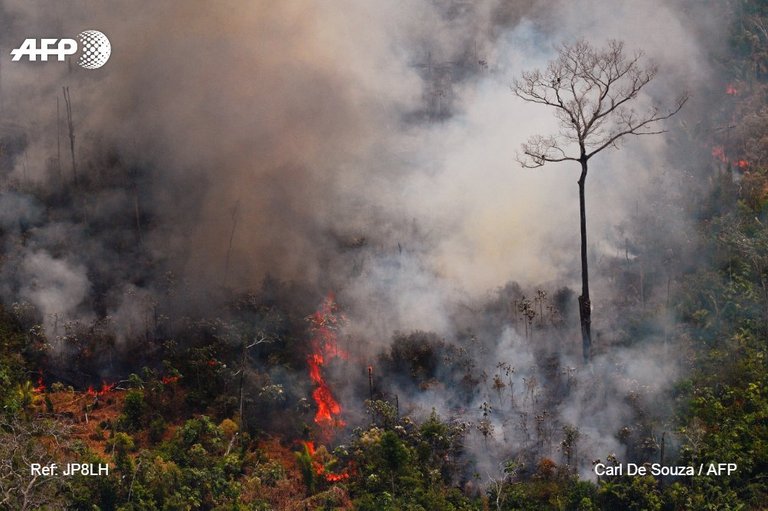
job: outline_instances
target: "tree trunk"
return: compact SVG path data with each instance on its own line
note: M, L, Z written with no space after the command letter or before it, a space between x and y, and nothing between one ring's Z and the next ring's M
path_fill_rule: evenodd
M72 115L71 99L68 87L62 87L65 101L70 142L72 164L72 168L75 186L77 187L78 183L78 178L75 155L75 148L74 144L75 140L74 128L73 124Z
M583 357L585 362L589 362L591 346L591 304L589 292L588 264L587 257L587 240L586 217L585 194L585 183L588 169L586 160L581 160L581 165L582 171L578 181L579 189L580 211L581 253L582 287L582 292L578 299L583 348Z
M244 411L244 384L247 356L247 342L244 336L243 341L243 350L240 370L239 393L239 425L240 431L244 431L245 426Z

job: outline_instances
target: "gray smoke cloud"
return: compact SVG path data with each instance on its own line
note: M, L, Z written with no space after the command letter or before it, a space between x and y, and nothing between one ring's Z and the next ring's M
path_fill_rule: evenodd
M508 86L521 71L545 66L558 44L584 38L598 45L616 37L660 64L659 77L640 101L671 100L684 89L695 95L714 77L706 55L720 42L723 14L718 4L692 10L692 2L529 1L311 2L292 0L277 2L50 2L7 0L0 3L0 102L3 142L14 156L4 160L0 215L8 257L2 262L3 298L6 302L28 301L38 309L47 335L55 338L57 321L88 321L108 315L121 346L142 335L153 303L164 299L171 271L191 301L217 300L222 288L249 289L268 275L307 283L321 292L335 288L351 319L349 331L372 357L387 347L394 331L431 330L448 339L457 338L457 311L511 280L526 288L574 286L578 283L577 170L562 164L526 172L514 161L515 153L528 136L558 130L551 111L516 100ZM624 398L639 387L649 396L661 396L679 369L672 360L659 365L656 349L634 348L599 356L589 374L578 371L568 398L550 411L557 425L579 425L584 452L624 454L615 435L631 415ZM631 226L658 196L659 180L676 171L669 152L694 149L669 146L668 136L629 140L622 149L595 158L588 184L591 258L598 263L626 250L619 226ZM489 450L478 436L472 440L486 472L529 441L510 420L520 412L527 382L535 378L540 389L553 382L516 324L487 341L490 351L478 362L490 371L501 360L515 366L516 405L499 406L492 440L503 447ZM102 30L112 40L112 59L100 70L90 71L58 63L11 63L8 52L26 37L72 37L84 29ZM62 86L71 90L76 159L84 199L61 218L46 216L43 196L54 202L72 179ZM608 331L616 314L609 279L594 274L597 330ZM451 415L451 389L402 399L427 413L434 406ZM687 219L676 217L658 237L684 258L679 234L688 231ZM578 368L576 329L556 353L561 368ZM494 400L490 391L476 395L471 408ZM531 396L526 421L533 421L537 411ZM609 390L593 391L600 381L614 381Z

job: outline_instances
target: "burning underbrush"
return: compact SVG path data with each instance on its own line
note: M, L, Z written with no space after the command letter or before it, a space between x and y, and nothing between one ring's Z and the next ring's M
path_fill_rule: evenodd
M410 296L413 310L397 315L389 305L377 309L375 300L360 300L355 278L371 278L369 265L384 264L388 278L423 278L430 289L416 295L420 299L443 291L409 250L400 247L391 254L370 243L356 243L336 255L333 265L358 267L354 276L331 271L321 285L266 278L255 289L197 288L157 261L147 259L147 246L121 238L126 233L103 221L93 226L95 234L127 249L139 263L108 275L78 273L78 266L42 253L31 254L33 271L59 264L62 275L76 283L95 282L94 314L56 316L23 299L10 305L9 312L26 339L31 371L45 371L35 390L75 420L85 438L132 434L137 450L171 439L187 417L210 417L217 425L229 420L238 427L237 439L226 438L224 449L276 440L304 468L303 485L326 489L338 484L364 484L392 493L391 473L373 474L369 468L391 460L390 472L399 472L398 457L438 468L443 482L472 491L473 473L494 474L503 460L515 460L517 475L534 475L542 459L551 460L563 473L588 475L592 459L610 454L643 462L670 451L650 424L663 422L664 386L673 372L675 359L657 348L672 336L663 303L670 303L670 276L650 269L670 266L669 250L644 250L657 233L636 231L633 224L655 225L636 218L621 229L616 256L603 254L595 269L605 275L603 312L595 325L594 364L584 372L571 328L576 322L575 295L568 287L545 289L512 284L472 297L449 293L426 308ZM743 171L746 187L760 158L720 141L712 146L711 157L718 165ZM82 391L74 394L85 404L66 403L47 387L57 381ZM57 197L72 222L80 216L70 196ZM68 230L53 238L58 251L65 248ZM151 291L117 281L152 282ZM18 295L34 298L33 290L23 289ZM424 310L439 317L419 316ZM153 220L139 215L139 223ZM427 452L441 452L439 460Z
M307 364L309 368L309 376L315 388L311 394L317 408L314 419L320 428L325 439L330 439L336 429L343 428L347 423L341 418L342 407L335 398L323 374L324 366L334 359L347 360L348 355L340 349L338 338L339 332L346 320L341 313L333 295L329 294L325 299L319 309L309 317L311 339L310 344L312 351L307 358Z
M641 417L649 417L646 395L655 391L629 379L617 389L609 389L600 382L613 379L633 363L626 357L599 359L592 375L579 374L576 368L577 346L563 334L563 324L573 319L566 288L550 294L543 290L526 291L512 283L487 298L458 306L453 316L452 337L422 331L396 332L386 348L360 355L348 353L346 346L364 343L365 339L350 339L351 321L332 292L313 303L292 301L296 291L270 280L262 292L233 298L224 318L179 322L177 334L186 340L184 347L158 334L150 341L162 355L162 365L134 369L135 373L94 384L81 382L82 411L65 407L81 423L89 424L86 435L99 436L92 423L109 422L100 434L108 436L117 431L154 430L143 437L147 445L166 437L180 418L194 414L210 416L219 421L230 418L251 438L278 436L285 446L294 446L314 479L326 485L343 482L360 469L350 454L350 443L361 442L359 428L402 428L402 435L420 435L416 423L430 420L432 413L448 422L455 442L464 444L463 454L450 454L452 468L444 474L454 484L466 483L478 466L487 468L501 458L517 458L523 470L532 472L543 455L556 458L569 470L576 471L588 462L578 444L600 451L641 452L634 446L645 441ZM598 408L605 399L624 403L618 424L632 432L619 440L602 436L614 426L603 422L598 412L592 414L592 429L575 436L572 430L586 419L573 414L572 403ZM92 411L117 397L124 411L119 414ZM45 366L46 380L55 381L57 369ZM85 352L79 362L81 369L87 367L91 352ZM571 445L566 453L559 447L566 438ZM44 396L46 389L41 379L36 391ZM77 342L88 346L85 334ZM374 436L374 445L384 437Z

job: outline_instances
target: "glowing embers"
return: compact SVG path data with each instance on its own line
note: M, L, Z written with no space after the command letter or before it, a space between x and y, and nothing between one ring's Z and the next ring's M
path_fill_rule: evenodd
M713 158L719 161L724 164L728 164L730 160L727 155L723 146L717 145L712 148L711 153ZM747 170L750 165L749 161L745 159L740 159L733 161L734 166L741 170Z
M322 303L318 310L307 318L310 324L311 346L312 352L307 358L310 378L315 386L312 396L317 408L314 420L322 428L324 433L329 437L332 433L333 429L345 426L345 422L341 419L342 407L335 398L323 374L323 368L331 358L347 359L347 354L338 347L338 332L346 320L339 310L333 295L329 293Z
M176 375L173 375L169 376L162 376L161 381L164 385L168 385L173 384L179 381L180 377L180 376Z
M89 386L86 392L87 395L93 397L99 397L107 394L111 392L115 389L116 385L115 383L109 384L105 382L102 382L102 386L99 390L95 390L93 386Z
M722 162L722 163L726 163L727 159L723 146L714 146L711 151L712 157Z
M42 374L38 379L37 384L38 385L33 388L34 393L44 393L46 390L46 386L43 379L43 378Z
M349 473L346 468L340 473L329 472L326 466L316 455L316 449L313 441L306 441L302 443L305 447L308 454L312 460L312 468L317 475L323 478L328 482L332 483L341 481L349 478Z

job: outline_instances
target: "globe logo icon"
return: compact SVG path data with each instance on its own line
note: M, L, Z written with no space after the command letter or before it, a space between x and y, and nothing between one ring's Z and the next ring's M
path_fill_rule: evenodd
M82 54L79 59L78 64L87 69L96 69L102 67L108 60L111 54L111 45L109 39L102 32L95 30L87 30L78 34Z

